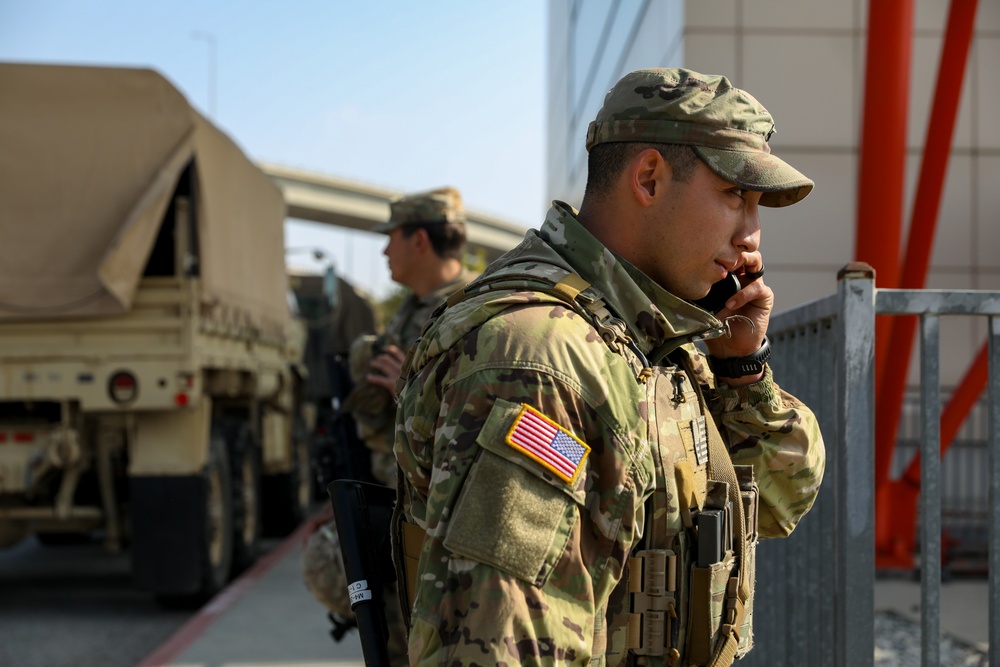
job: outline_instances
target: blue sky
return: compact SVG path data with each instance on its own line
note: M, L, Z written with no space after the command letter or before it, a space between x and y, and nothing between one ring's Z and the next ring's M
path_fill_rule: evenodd
M151 67L161 72L254 158L405 191L448 185L459 187L469 207L527 226L536 226L544 214L544 105L546 4L540 0L469 1L337 0L240 1L4 0L0 3L0 60ZM339 232L312 223L286 224L286 243L289 247L319 245L332 253L340 270L381 296L391 287L381 254L383 238L362 232ZM311 266L305 254L290 256L290 263ZM215 67L210 55L214 41Z

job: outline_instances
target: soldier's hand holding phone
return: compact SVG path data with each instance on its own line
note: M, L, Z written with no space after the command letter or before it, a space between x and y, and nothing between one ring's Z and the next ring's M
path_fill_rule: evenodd
M760 349L765 337L774 300L773 292L763 281L764 266L760 252L744 253L744 263L723 280L713 286L714 295L710 292L711 301L702 305L699 300L694 303L708 310L713 310L720 320L739 316L728 321L731 336L724 336L706 341L706 346L711 356L722 359L753 355ZM759 377L747 377L744 382L729 382L733 385L750 383Z
M380 349L380 353L373 357L370 363L370 371L366 376L366 380L372 384L384 388L395 396L395 384L399 377L405 358L405 353L397 346L389 344Z

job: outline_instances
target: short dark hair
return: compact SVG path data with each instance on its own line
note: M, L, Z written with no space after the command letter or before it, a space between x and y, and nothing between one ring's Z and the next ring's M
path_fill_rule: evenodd
M429 240L434 251L441 259L463 259L466 242L466 230L464 224L448 222L440 223L425 224L407 224L401 226L402 233L405 238L409 238L418 229L424 229L427 233Z
M585 195L600 197L608 193L628 163L639 153L648 149L657 150L665 160L671 164L673 181L687 182L693 174L699 158L690 146L677 144L630 142L611 142L592 146L588 156L588 177L585 189Z

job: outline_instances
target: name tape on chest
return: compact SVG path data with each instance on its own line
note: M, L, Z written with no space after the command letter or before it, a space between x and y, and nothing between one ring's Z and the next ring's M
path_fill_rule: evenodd
M586 444L555 422L530 406L523 404L506 438L505 442L538 463L561 479L569 483L574 482L583 466L590 449Z

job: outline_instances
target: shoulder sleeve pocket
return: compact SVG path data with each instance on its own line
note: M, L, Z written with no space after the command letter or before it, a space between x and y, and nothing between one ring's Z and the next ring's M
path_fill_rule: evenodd
M454 510L444 542L446 548L457 555L490 565L537 586L543 585L564 550L584 499L582 474L571 484L553 475L505 442L522 407L518 405L498 398L477 439L482 449L465 482Z

